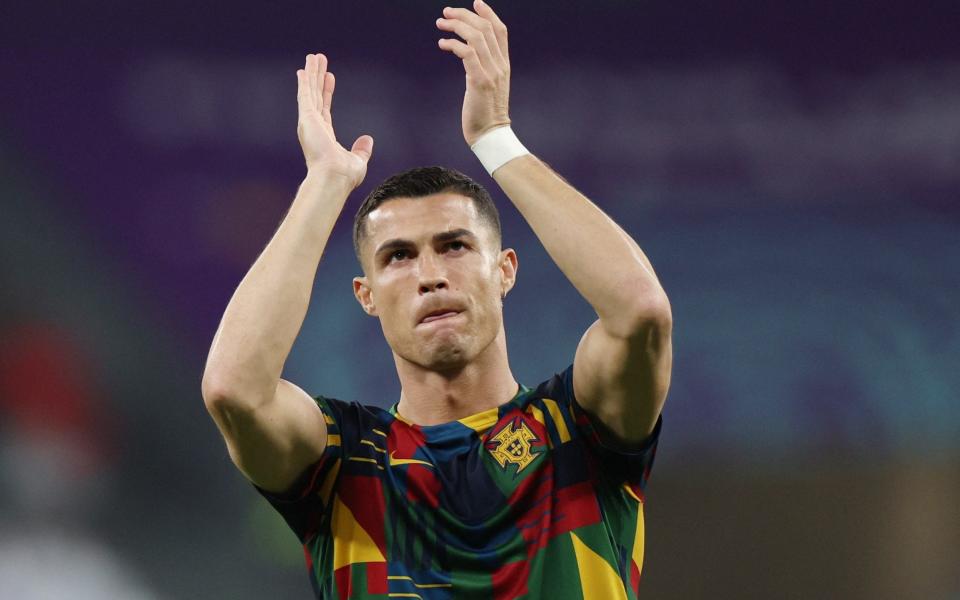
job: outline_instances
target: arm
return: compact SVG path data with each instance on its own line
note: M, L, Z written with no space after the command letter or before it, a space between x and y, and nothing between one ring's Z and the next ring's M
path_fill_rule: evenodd
M588 199L574 189L531 154L513 159L494 172L495 179L531 226L553 260L599 316L582 337L574 359L574 393L579 403L601 421L620 441L628 443L640 441L652 431L666 398L672 368L672 319L670 305L649 261L632 238Z
M557 265L597 313L599 319L585 331L574 358L574 393L579 403L605 425L619 442L639 442L652 431L666 398L672 365L672 318L669 302L646 256L630 236L595 205L537 158L527 153L508 162L495 171L493 177L522 214ZM440 47L462 58L467 80L462 122L464 138L471 146L482 134L508 123L509 70L507 29L488 5L475 0L476 13L463 9L447 9L436 25L442 30L454 32L466 41L440 40Z
M302 471L321 456L326 446L326 428L323 416L312 398L297 386L280 378L283 366L302 325L309 302L316 270L332 229L350 193L364 178L373 143L371 136L361 136L348 152L335 141L330 110L335 82L333 74L326 71L326 58L322 55L308 55L304 70L298 70L298 134L307 164L307 175L278 230L240 283L226 309L211 346L202 380L203 401L224 437L232 460L252 482L271 492L284 492Z

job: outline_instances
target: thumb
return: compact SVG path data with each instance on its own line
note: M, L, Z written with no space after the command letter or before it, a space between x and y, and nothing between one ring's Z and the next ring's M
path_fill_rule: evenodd
M359 156L366 162L368 162L372 154L374 141L371 135L361 135L352 145L351 152Z

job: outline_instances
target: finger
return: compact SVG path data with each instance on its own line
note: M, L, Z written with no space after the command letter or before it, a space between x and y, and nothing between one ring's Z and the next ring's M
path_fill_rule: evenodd
M461 20L453 19L444 19L442 18L437 20L437 27L442 30L454 32L476 51L480 63L484 70L492 74L501 69L500 62L495 62L492 56L482 33L477 29Z
M495 33L492 22L473 12L463 8L456 8L446 7L443 14L449 19L459 20L464 22L481 33L488 48L491 58L496 59L501 66L504 62L506 56L499 47L499 41Z
M325 77L327 66L327 58L323 53L319 53L315 56L317 57L316 67L316 75L314 93L314 99L317 104L315 108L319 111L322 111L323 105L323 93L325 81Z
M365 134L357 138L357 140L352 144L351 152L361 157L366 162L368 162L372 155L374 140L370 135Z
M317 86L316 83L316 64L317 60L316 55L312 54L307 56L305 69L307 80L309 107L308 107L311 112L315 110L317 101L315 95Z
M474 6L477 14L488 20L492 24L494 32L498 42L499 48L504 58L508 59L509 55L508 48L508 35L506 26L492 8L482 0L474 0Z
M311 104L311 100L309 96L309 85L307 81L307 75L304 69L298 69L296 73L298 85L297 90L297 96L298 110L301 115L306 113L308 108Z
M322 104L322 114L328 122L332 122L332 102L335 85L335 78L333 73L327 70L323 87Z
M314 110L315 104L312 93L311 69L312 55L307 55L305 61L304 69L298 70L298 105L302 114L306 114Z
M487 76L480 62L476 52L472 46L458 40L445 38L439 40L438 43L441 49L451 52L462 59L466 74L472 79L476 80L486 78Z

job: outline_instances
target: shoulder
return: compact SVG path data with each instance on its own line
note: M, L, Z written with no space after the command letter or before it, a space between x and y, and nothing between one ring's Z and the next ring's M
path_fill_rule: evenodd
M631 454L637 453L644 454L654 450L659 436L662 423L662 416L658 417L653 431L641 442L630 444L623 444L615 440L607 428L589 411L580 404L575 395L573 381L574 366L571 364L536 386L526 399L524 409L530 411L530 407L543 409L545 418L568 425L572 437L582 436L592 445L603 451Z
M381 419L385 416L391 416L389 412L385 409L375 405L364 404L357 401L348 401L321 395L313 396L313 398L320 408L326 412L328 410L338 415L344 415L364 420L377 419Z
M553 374L548 378L529 389L521 401L525 409L527 405L541 405L544 401L557 403L561 405L570 405L573 401L573 395L572 378L573 366L570 365L564 369Z
M550 448L558 447L577 437L575 414L572 411L572 388L569 383L573 365L552 375L547 379L532 387L527 389L515 403L517 409L539 423L547 435L547 443ZM500 416L510 416L509 412Z
M388 427L395 417L387 410L375 405L364 404L357 401L347 401L321 395L312 397L324 414L325 419L329 432L339 435L343 443L349 446L351 439L377 428Z
M573 392L572 381L573 365L571 364L564 369L555 373L546 380L538 384L534 389L531 397L540 398L547 398L558 399L572 397Z

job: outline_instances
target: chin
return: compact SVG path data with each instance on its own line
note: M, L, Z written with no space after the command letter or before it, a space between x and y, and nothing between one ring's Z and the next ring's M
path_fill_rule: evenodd
M453 371L459 371L470 362L470 358L461 346L447 346L440 348L426 356L422 356L424 367L434 371L446 372Z
M463 331L450 330L436 332L427 339L408 339L404 345L407 351L399 354L405 360L427 370L443 373L454 373L460 371L474 360L492 343L496 336L496 331L492 332L488 339L480 339L474 335L470 335Z

